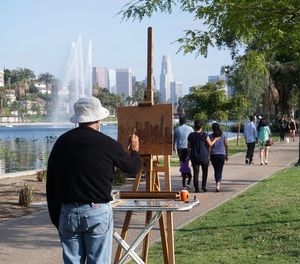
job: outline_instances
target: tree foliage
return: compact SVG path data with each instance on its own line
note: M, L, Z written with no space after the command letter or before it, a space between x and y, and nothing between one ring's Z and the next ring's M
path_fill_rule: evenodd
M224 81L220 81L215 83L209 83L203 86L196 86L191 88L190 94L184 96L181 100L181 104L189 117L193 119L196 114L200 114L207 117L207 119L212 119L216 116L218 111L226 111L227 98L224 89Z
M288 111L292 88L296 85L300 90L300 0L242 0L238 1L234 0L221 1L217 0L154 0L150 1L142 0L132 0L119 12L124 19L141 20L145 17L150 17L156 12L170 13L178 11L189 13L206 28L186 29L183 34L177 41L179 45L179 50L185 53L193 53L207 57L209 47L225 47L229 48L236 62L231 73L233 77L232 81L240 94L253 99L250 105L251 111L260 103L265 106L265 111L269 114L274 104L276 109L284 113ZM281 71L274 72L269 65L280 65L280 69L287 69L286 64L294 63L295 69L287 72ZM246 47L246 55L239 59L238 54L240 46Z
M205 0L154 0L150 1L144 0L132 0L120 12L124 19L142 20L145 16L150 17L153 13L158 12L172 13L175 8L179 7L181 11L189 13L193 16L195 20L201 21L207 28L207 30L195 29L197 30L186 29L184 37L177 39L181 46L181 50L185 53L195 52L200 55L207 56L208 46L226 46L232 50L234 56L238 48L239 44L249 45L255 43L255 47L260 47L260 49L272 51L279 49L283 50L288 49L289 51L296 52L299 58L299 47L300 41L299 30L300 2L297 0L243 0L239 1L233 0L224 1L214 0L209 1Z
M268 87L268 71L266 68L266 63L262 54L260 55L254 54L250 51L243 56L238 58L236 62L231 69L232 73L229 77L229 84L235 88L235 95L242 95L246 98L249 103L249 112L255 113L258 108L261 102L261 98Z

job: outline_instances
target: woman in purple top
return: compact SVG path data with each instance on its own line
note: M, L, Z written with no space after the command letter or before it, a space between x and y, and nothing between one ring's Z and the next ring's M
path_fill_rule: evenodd
M227 139L224 134L223 134L219 124L217 123L213 123L212 126L212 131L213 131L209 136L211 140L213 140L217 137L221 137L220 138L211 148L210 153L211 164L212 163L214 170L214 174L216 185L216 192L220 192L220 186L222 178L222 174L225 161L226 160L227 162L228 158L228 146Z

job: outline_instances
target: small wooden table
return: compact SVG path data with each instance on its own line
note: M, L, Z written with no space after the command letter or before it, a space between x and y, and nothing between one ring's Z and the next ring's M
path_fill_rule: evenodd
M151 230L158 221L162 215L162 212L174 212L187 211L199 205L199 200L190 200L187 202L183 202L179 200L169 200L147 199L123 199L121 200L115 200L112 202L113 210L117 212L126 212L130 211L137 212L145 212L149 211L152 212L156 212L151 218L144 228L137 236L134 240L132 244L130 245L116 232L113 233L114 238L121 246L125 250L124 254L118 263L124 263L129 255L136 263L141 264L145 263L139 256L135 251L135 250L145 237Z

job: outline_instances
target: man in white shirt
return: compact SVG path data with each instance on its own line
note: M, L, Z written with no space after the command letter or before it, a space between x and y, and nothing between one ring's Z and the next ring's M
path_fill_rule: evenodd
M244 128L244 135L247 146L247 149L245 163L250 165L253 164L253 157L255 146L256 141L257 137L257 131L255 123L255 116L251 115L250 117L249 115L250 122L247 123Z

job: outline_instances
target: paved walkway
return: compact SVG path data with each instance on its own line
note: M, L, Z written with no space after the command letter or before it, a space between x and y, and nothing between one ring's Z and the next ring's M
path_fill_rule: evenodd
M193 197L195 194L202 204L188 212L174 213L174 224L175 230L190 222L214 208L234 197L268 176L281 169L291 166L291 163L298 160L298 148L299 144L297 137L297 142L285 143L278 142L271 147L270 154L269 165L259 166L258 152L255 153L254 165L244 165L244 154L239 154L231 156L224 169L222 188L222 192L218 193L214 193L215 187L212 174L213 172L212 166L209 170L208 193L203 193L191 194ZM29 264L53 264L62 263L61 250L56 230L50 223L47 210L41 212L13 220L0 223L0 264L12 264L16 263ZM133 233L138 232L144 221L145 214L135 214L132 219L132 224L129 231L129 236L134 237ZM172 190L181 190L181 177L180 179L178 168L172 168ZM115 215L115 225L119 232L123 222L124 214L119 213ZM159 236L157 229L151 233L152 241ZM114 249L116 244L114 241Z

